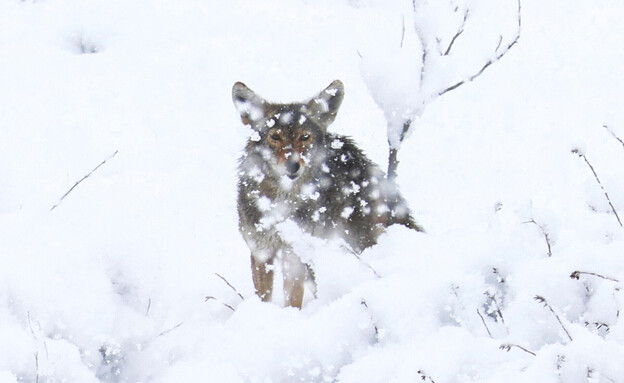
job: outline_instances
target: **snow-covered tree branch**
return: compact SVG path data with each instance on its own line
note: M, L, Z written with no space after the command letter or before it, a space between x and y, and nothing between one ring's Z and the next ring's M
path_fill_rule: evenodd
M398 152L402 142L410 135L414 122L435 99L476 79L511 50L519 42L522 26L522 11L521 0L512 0L497 4L464 1L432 2L412 0L413 33L404 29L400 43L372 55L363 55L361 68L362 74L372 96L384 112L387 123L387 136L390 149L388 171L389 180L397 176ZM507 17L500 18L501 13Z

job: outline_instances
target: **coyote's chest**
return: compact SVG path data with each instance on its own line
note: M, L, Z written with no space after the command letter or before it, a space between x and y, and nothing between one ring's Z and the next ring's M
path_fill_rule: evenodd
M264 187L260 186L260 190L266 190L270 193L260 193L257 202L258 208L264 212L271 222L276 223L290 219L294 221L305 228L309 228L322 223L321 217L327 210L326 188L323 187L324 181L324 177L311 177L308 179L303 179L298 182L289 184L285 182L279 183L268 180L271 184Z

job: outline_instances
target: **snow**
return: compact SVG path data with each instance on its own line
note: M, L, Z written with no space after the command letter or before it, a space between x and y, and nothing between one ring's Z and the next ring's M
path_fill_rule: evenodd
M433 91L471 75L491 54L501 35L506 42L515 34L517 1L417 2L421 12L413 14L410 1L238 0L227 2L140 0L135 1L13 0L0 3L0 250L0 382L180 382L198 380L233 382L535 382L624 382L624 323L619 313L624 307L624 232L605 197L624 216L624 147L614 136L624 138L623 92L624 5L615 0L552 2L522 0L522 34L517 44L478 78L442 96L432 98ZM242 124L231 98L232 84L241 80L272 102L307 101L337 77L345 83L345 100L330 131L351 136L373 161L386 167L388 121L397 125L407 116L413 119L411 134L401 145L398 184L425 234L394 226L372 247L356 257L339 240L323 241L302 233L291 221L279 226L299 255L314 266L318 288L316 299L308 289L302 310L281 307L279 290L272 304L263 303L253 294L248 249L237 230L236 187L238 158L252 130ZM413 27L417 25L427 44L447 45L470 8L469 18L449 57L432 58L433 75L421 84L422 43ZM60 197L106 158L107 162L82 181L59 203ZM578 147L599 177L600 186L584 158L571 152Z
M333 149L341 149L344 144L345 143L339 140L340 139L335 139L330 143L330 147Z

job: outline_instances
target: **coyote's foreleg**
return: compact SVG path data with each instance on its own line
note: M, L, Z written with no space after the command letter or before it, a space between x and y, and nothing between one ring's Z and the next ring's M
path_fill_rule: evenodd
M299 257L290 251L287 251L283 256L282 262L283 266L283 286L286 306L297 307L301 310L304 292L304 284L306 277L306 267Z
M273 267L273 261L274 257L271 257L265 261L259 261L252 253L251 260L252 277L256 293L262 301L267 302L271 301L272 296L274 275Z

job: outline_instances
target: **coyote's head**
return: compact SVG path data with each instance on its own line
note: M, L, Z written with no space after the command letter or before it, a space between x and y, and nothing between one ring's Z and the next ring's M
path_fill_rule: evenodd
M333 122L344 96L344 89L341 81L336 80L316 96L304 103L281 104L268 102L256 94L244 84L240 82L234 84L232 92L233 101L240 114L243 123L251 127L254 131L250 142L255 150L259 150L263 160L271 166L274 172L280 176L286 176L293 180L304 174L307 167L313 166L313 159L318 158L319 151L328 144L324 142L327 127Z

